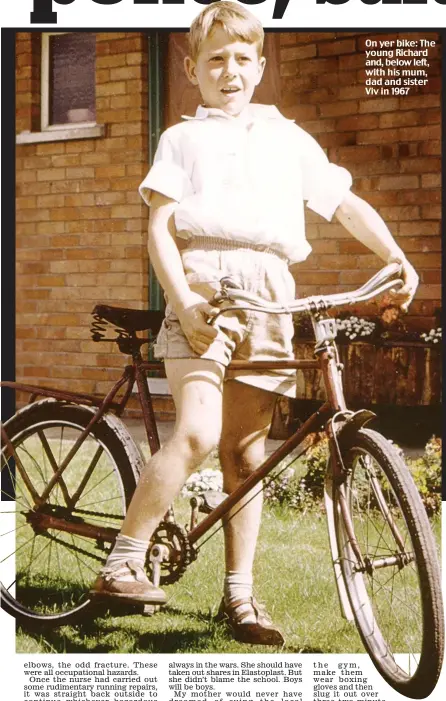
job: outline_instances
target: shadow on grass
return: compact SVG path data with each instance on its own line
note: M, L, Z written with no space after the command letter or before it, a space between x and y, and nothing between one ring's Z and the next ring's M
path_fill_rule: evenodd
M18 626L17 630L52 652L81 653L90 653L149 652L158 653L205 652L209 650L215 637L215 626L211 614L172 607L165 607L162 612L155 614L153 631L147 630L141 633L140 629L149 627L152 617L146 616L141 619L143 623L135 625L136 616L140 617L142 612L138 606L110 606L96 605L89 607L73 624L56 627L33 623Z
M91 638L87 641L84 637L92 634L94 627L94 634L98 635L97 627L93 624L89 630L90 626L86 626L78 627L77 633L79 637L73 639L72 634L72 628L68 632L65 627L45 631L28 628L30 627L20 629L27 637L33 639L37 644L41 644L45 652L62 653L100 653L117 652L115 644L108 644L97 641L93 648Z
M167 606L153 617L140 617L140 611L135 607L106 607L97 605L88 609L88 619L85 614L75 625L49 629L27 627L22 629L27 636L53 653L117 653L121 652L144 653L208 653L213 651L225 654L255 653L322 653L322 649L291 645L281 648L260 646L242 645L235 642L225 624L215 621L215 614L212 610L202 611L171 606ZM147 630L153 620L153 630Z
M198 631L175 630L175 631L160 633L147 633L140 636L138 643L138 647L142 650L155 653L201 653L209 653L212 649L212 644L215 637L214 631L211 630L207 631L202 630Z
M163 632L148 632L141 634L125 631L125 649L120 648L118 640L114 639L116 634L118 638L122 637L123 632L119 625L109 627L105 630L94 624L78 626L73 638L72 630L65 632L63 628L51 630L44 633L27 629L21 631L39 643L43 643L45 647L55 653L78 653L89 654L129 652L156 653L209 652L214 638L214 631L198 630L194 631L177 629Z
M284 648L280 651L284 654L323 654L327 651L320 648L314 647L307 647L289 646L285 644ZM267 650L264 651L267 652Z
M38 614L44 613L50 615L57 611L69 611L84 604L88 598L84 587L74 585L70 582L66 581L55 583L51 586L43 577L41 582L38 577L34 577L34 581L30 584L26 580L22 581L18 578L17 580L14 599L18 604Z

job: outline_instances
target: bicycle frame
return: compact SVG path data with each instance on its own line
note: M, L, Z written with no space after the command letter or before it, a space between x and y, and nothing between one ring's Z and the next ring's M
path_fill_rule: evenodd
M311 314L316 340L315 359L276 361L248 361L232 360L230 369L247 370L293 369L298 370L321 369L328 400L315 412L239 486L188 532L189 543L194 546L217 522L221 520L290 453L300 448L298 455L302 454L312 445L311 435L327 429L332 418L339 413L345 416L354 414L347 411L342 385L342 368L335 343L336 329L333 319L325 312L319 311ZM34 489L30 490L37 508L43 506L50 495L53 488L93 427L110 410L119 416L123 413L136 383L145 428L150 449L152 454L160 448L160 442L146 373L160 368L158 364L144 361L141 355L139 338L137 342L132 352L133 363L126 366L121 376L104 398L100 399L91 394L66 391L12 382L2 382L1 386L29 393L33 402L40 396L76 403L85 403L98 407L90 421L50 480L42 494L37 494ZM342 462L337 459L335 452L331 450L331 473L327 472L325 498L331 549L342 612L345 617L352 618L341 576L337 569L338 552L335 535L332 496L333 483L342 479ZM49 514L35 512L36 524L42 528L54 528L82 536L113 543L119 530L94 525L61 519ZM2 438L14 457L17 469L26 483L26 473L2 425ZM125 387L123 395L118 402L116 397L121 387Z
M170 507L153 535L146 554L146 570L155 586L172 584L179 579L202 546L313 444L313 434L322 431L329 445L324 491L331 553L342 616L355 622L367 652L386 682L409 698L421 698L434 688L441 671L444 634L439 568L436 563L436 546L423 505L403 461L385 438L373 430L360 430L375 415L367 410L351 411L346 407L342 379L343 369L335 342L337 325L327 310L364 301L403 284L396 276L401 266L392 263L355 291L299 299L287 305L264 300L223 280L212 302L220 308L217 314L242 311L263 311L273 314L310 313L315 335L314 360L231 362L231 370L264 371L274 369L319 370L325 387L327 400L230 495L211 491L192 497L189 529L176 524ZM153 454L160 445L146 373L159 367L142 359L141 347L153 338L162 320L152 313L98 304L93 311L92 340L108 340L106 323L115 327L117 346L133 360L104 397L12 382L1 383L5 387L30 393L32 403L18 412L1 430L6 449L3 475L6 483L5 534L16 540L4 562L22 550L20 557L5 566L6 586L1 583L2 607L19 621L53 626L77 619L95 599L86 595L87 580L103 561L116 538L144 462L124 424L113 413L121 417L133 391L137 389L146 435ZM73 552L78 570L61 588L66 572L71 573ZM51 566L51 546L56 547L56 573ZM145 605L144 614L152 614L158 606ZM404 654L403 667L391 650ZM60 401L42 400L33 404L38 397L49 397Z

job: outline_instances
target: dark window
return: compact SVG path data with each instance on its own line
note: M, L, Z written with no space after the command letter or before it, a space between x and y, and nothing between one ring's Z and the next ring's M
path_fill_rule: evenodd
M49 35L49 44L48 60L49 68L49 87L48 126L75 123L95 122L96 117L95 98L95 49L96 37L94 33L82 32Z

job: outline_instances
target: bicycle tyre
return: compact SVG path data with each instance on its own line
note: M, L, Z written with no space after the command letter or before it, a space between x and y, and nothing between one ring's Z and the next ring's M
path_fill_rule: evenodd
M66 532L63 528L39 527L39 517L43 512L41 507L35 507L30 493L6 446L2 446L2 491L1 528L3 553L0 559L1 607L25 626L52 627L74 622L86 615L91 602L87 592L95 574L105 560L110 544ZM143 462L142 456L122 422L115 415L107 414L96 424L65 470L60 481L55 486L43 508L44 513L62 520L111 527L119 531L127 507L134 492ZM44 399L22 409L3 426L30 481L40 496L54 470L54 464L60 465L77 438L91 420L95 408L48 399ZM73 498L88 470L90 475L74 508L69 508L64 495Z
M346 482L335 489L335 528L342 574L357 628L363 643L375 666L386 681L401 694L414 699L427 697L435 687L441 670L444 648L444 631L440 576L435 542L425 509L409 471L394 446L379 434L369 429L361 429L341 451L348 476ZM358 545L362 562L355 551L354 539Z

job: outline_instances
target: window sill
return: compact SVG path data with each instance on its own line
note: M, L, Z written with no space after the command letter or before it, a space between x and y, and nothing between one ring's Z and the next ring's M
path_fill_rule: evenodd
M93 126L88 126L70 127L39 132L24 131L16 135L16 145L73 140L101 138L105 135L105 125L98 124Z
M166 378L154 377L148 377L148 384L151 394L156 395L172 395Z

